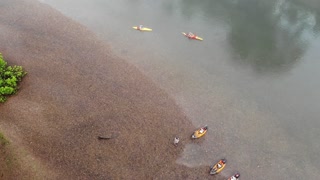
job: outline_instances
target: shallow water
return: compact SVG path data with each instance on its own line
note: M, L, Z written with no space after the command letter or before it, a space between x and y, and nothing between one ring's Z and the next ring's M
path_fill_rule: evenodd
M228 159L228 166L221 174L226 177L239 170L243 179L310 179L318 177L320 173L316 167L320 166L319 116L320 83L318 79L320 66L319 57L320 40L318 36L320 28L320 3L314 0L205 0L201 1L183 0L164 0L160 1L144 0L90 0L42 0L48 4L94 31L99 37L111 45L116 54L136 66L162 88L170 94L182 108L195 126L209 125L209 131L201 144L188 144L177 162L190 167L209 165L221 158ZM188 40L180 33L191 31L204 38L203 42ZM130 28L139 24L152 28L154 32L139 32Z

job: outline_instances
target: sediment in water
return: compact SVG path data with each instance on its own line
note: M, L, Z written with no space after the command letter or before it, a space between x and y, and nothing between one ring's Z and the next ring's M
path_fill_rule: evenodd
M12 142L15 147L20 148L49 171L47 175L48 179L152 179L168 179L207 178L207 168L189 169L175 163L185 144L189 142L189 137L194 128L174 101L136 68L113 54L107 45L102 42L91 32L83 26L67 18L47 5L31 0L2 0L0 4L0 50L9 64L16 64L24 67L28 74L23 80L19 93L0 106L0 127ZM96 136L104 136L111 132L115 132L119 134L116 138L105 141L99 141ZM178 147L173 146L172 141L177 134L181 139Z

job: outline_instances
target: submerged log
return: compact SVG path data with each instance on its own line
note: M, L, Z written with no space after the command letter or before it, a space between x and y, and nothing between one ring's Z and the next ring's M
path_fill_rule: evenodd
M103 136L98 136L98 139L101 140L106 140L115 138L120 134L114 132Z
M112 137L102 136L98 136L99 141L100 140L105 139L112 139Z

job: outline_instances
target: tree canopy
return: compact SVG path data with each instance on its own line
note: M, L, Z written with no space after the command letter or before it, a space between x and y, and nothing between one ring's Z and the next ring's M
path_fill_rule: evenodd
M21 66L15 66L17 65L12 66L8 66L6 61L3 58L2 54L0 52L0 102L4 103L7 99L7 96L11 95L16 93L18 89L18 84L27 73L25 72Z

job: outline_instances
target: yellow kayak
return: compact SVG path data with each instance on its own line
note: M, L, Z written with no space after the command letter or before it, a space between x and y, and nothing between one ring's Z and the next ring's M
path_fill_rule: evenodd
M141 28L141 29L137 26L135 26L132 28L137 30L144 31L150 31L148 32L152 31L152 29L144 27Z
M204 39L198 36L196 36L192 37L188 36L188 34L184 32L182 32L182 34L190 39L193 39L202 41Z
M206 134L206 133L208 130L208 126L205 126L197 130L193 133L191 137L194 139L200 138L201 137Z
M210 167L210 174L212 175L216 174L220 172L224 169L226 165L226 161L225 159L221 159L220 161L213 166Z

